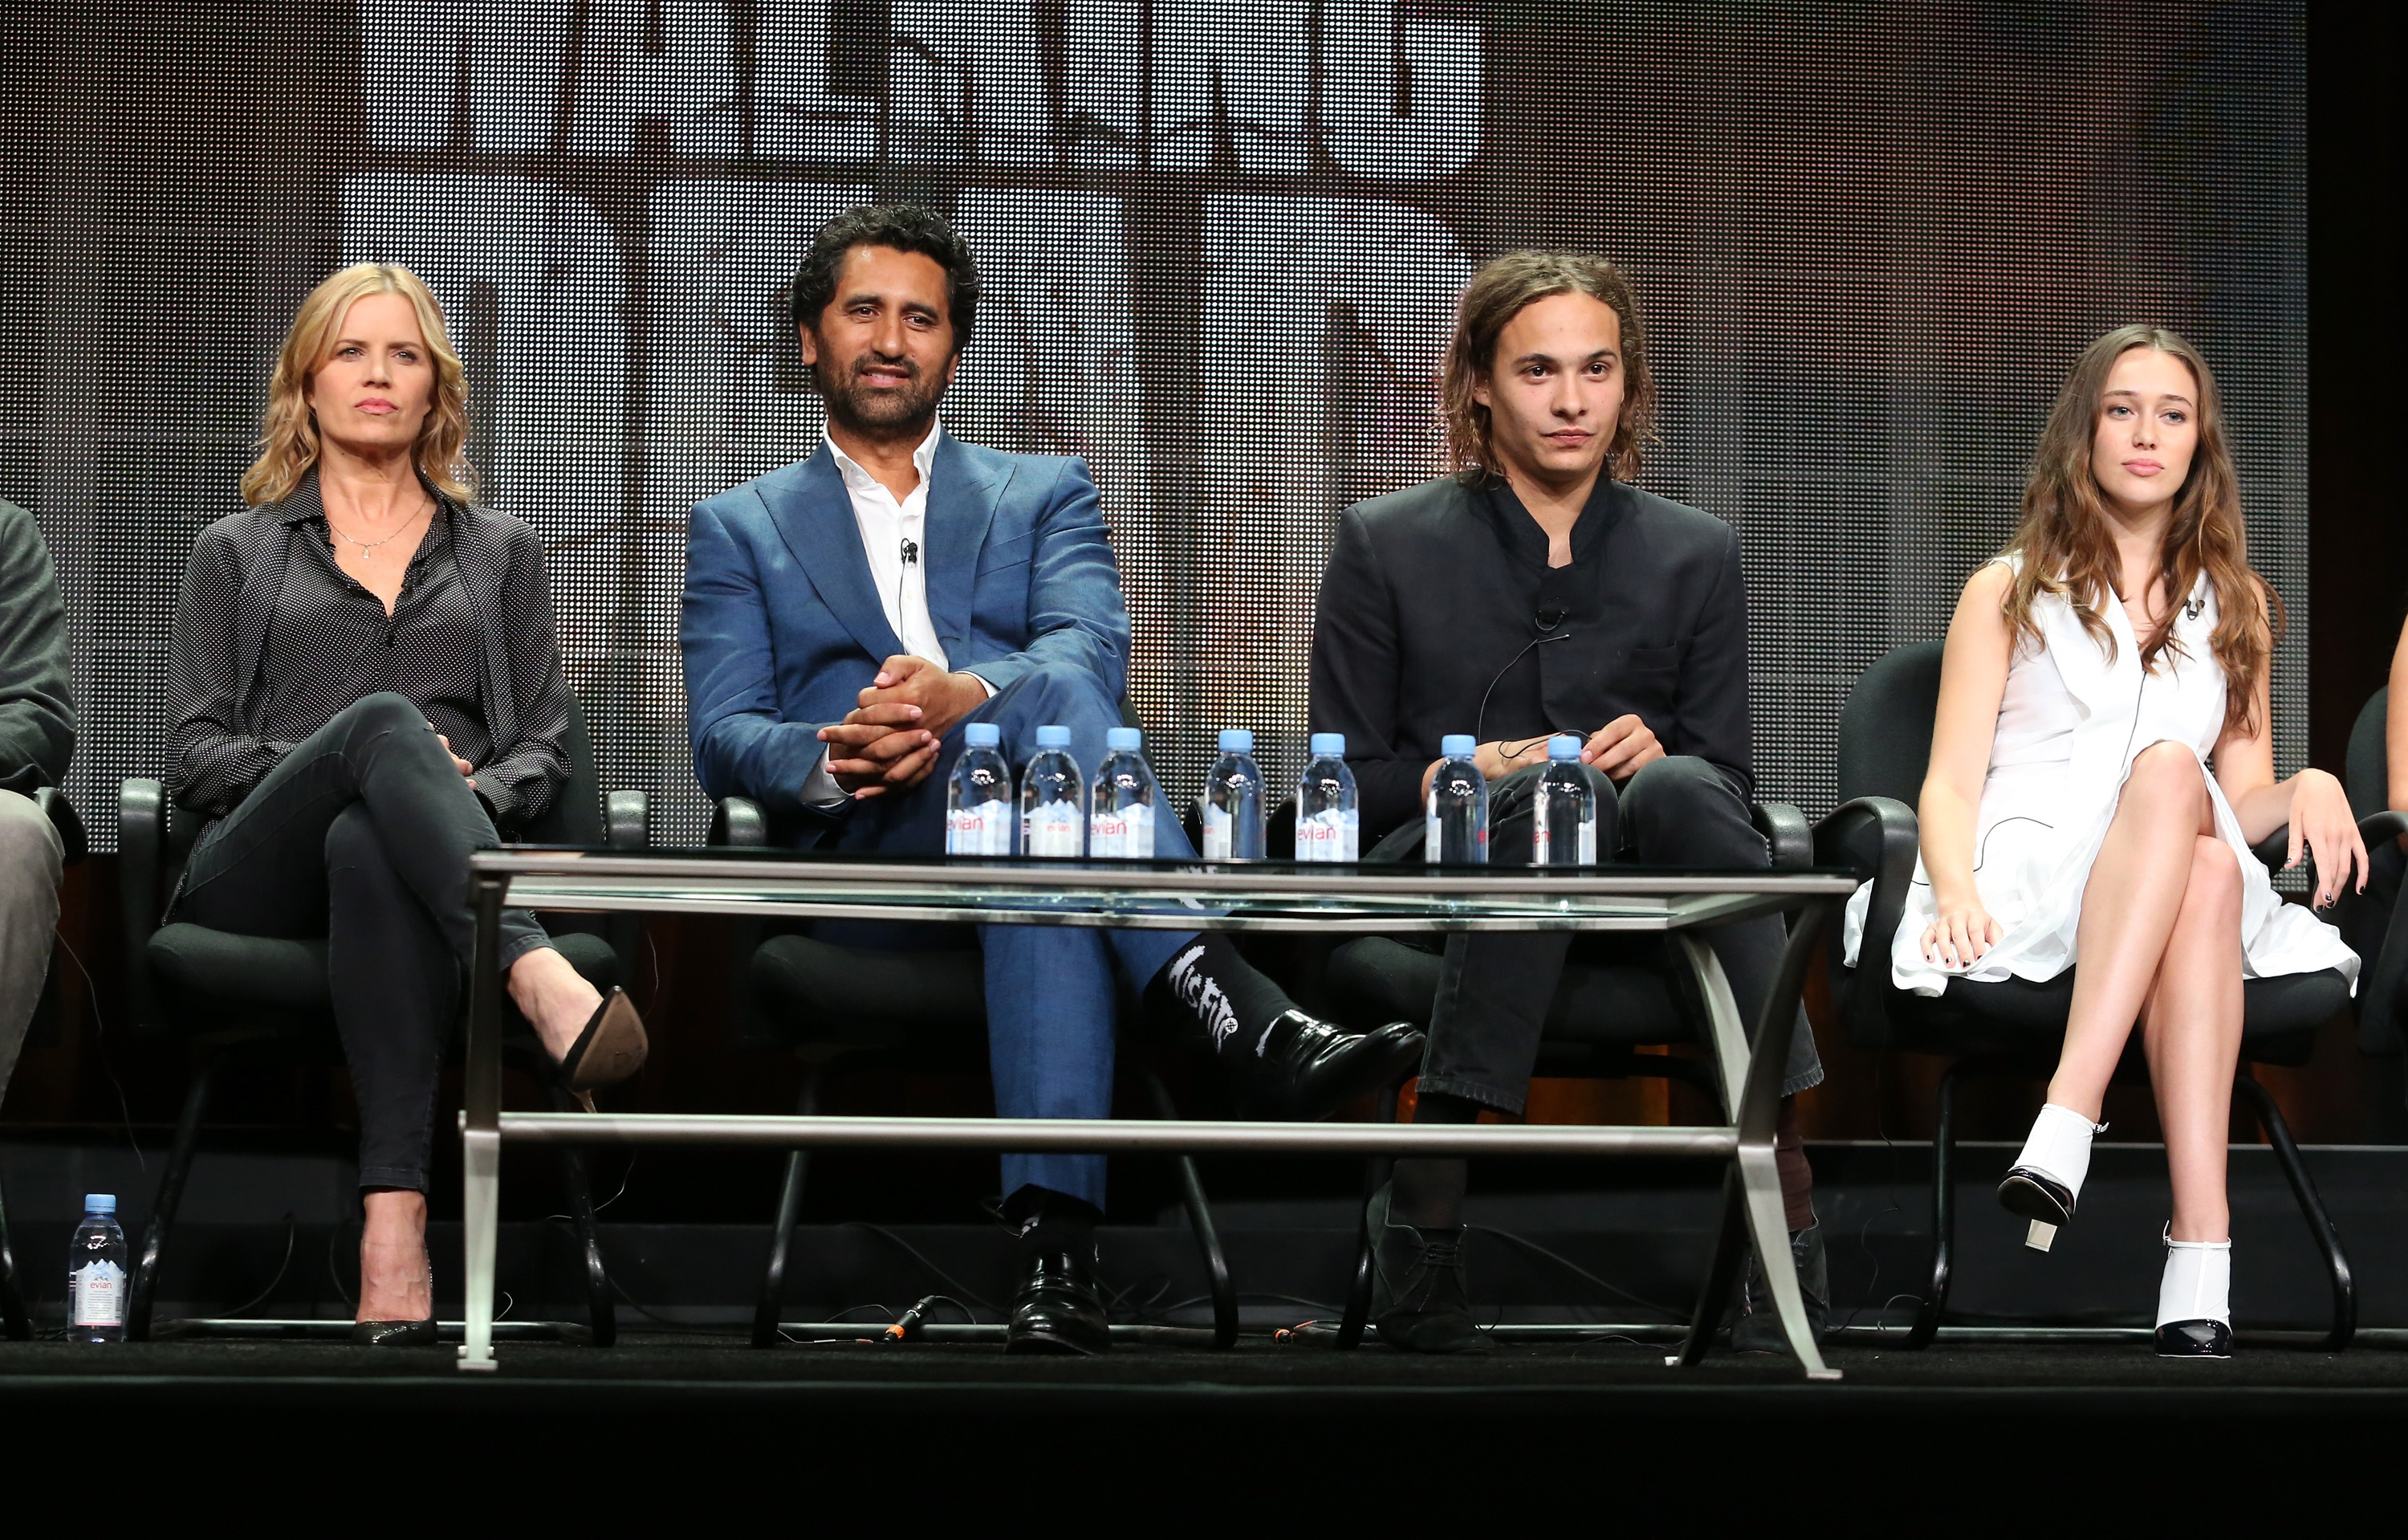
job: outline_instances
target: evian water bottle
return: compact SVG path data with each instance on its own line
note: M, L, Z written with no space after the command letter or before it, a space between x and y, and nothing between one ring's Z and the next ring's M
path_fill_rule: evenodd
M1095 859L1148 859L1154 855L1154 819L1159 799L1158 784L1141 752L1141 733L1138 728L1115 727L1106 733L1108 756L1094 784L1090 804L1088 855Z
M117 1199L111 1194L92 1194L85 1197L85 1214L71 1241L68 1285L68 1338L72 1341L95 1344L120 1342L125 1339L127 1302L127 1244L115 1216Z
M1485 863L1488 857L1488 799L1484 777L1476 761L1477 743L1471 735L1456 734L1442 737L1440 748L1442 761L1433 776L1426 801L1425 861L1440 863Z
M1589 769L1581 762L1583 740L1574 734L1558 734L1549 739L1548 763L1538 779L1533 800L1533 865L1594 865L1598 859L1598 797Z
M1066 726L1042 726L1037 731L1038 752L1023 772L1020 795L1023 851L1031 857L1078 858L1085 853L1085 788L1078 764L1069 753L1070 732Z
M1006 857L1014 854L1017 823L1010 770L999 749L999 727L992 723L971 723L964 728L965 749L952 771L947 791L947 855Z
M1352 862L1359 859L1359 822L1356 783L1345 760L1345 739L1340 733L1313 733L1310 740L1311 759L1300 773L1297 802L1295 854L1298 861Z

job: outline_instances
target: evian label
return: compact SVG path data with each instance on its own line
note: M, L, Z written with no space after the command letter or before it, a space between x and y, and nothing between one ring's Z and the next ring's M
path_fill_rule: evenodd
M1024 853L1034 857L1076 858L1084 854L1084 846L1082 810L1075 801L1065 800L1029 808L1023 816Z
M1144 803L1136 803L1115 811L1097 810L1090 819L1088 855L1098 859L1145 859L1154 856L1154 806Z
M1359 816L1355 813L1328 809L1312 815L1298 814L1296 834L1296 858L1300 861L1348 862L1359 860Z
M1563 850L1556 849L1542 811L1533 829L1533 863L1537 865L1565 864L1596 865L1597 825L1593 820L1579 824L1576 841L1566 842Z
M948 814L947 847L948 855L983 856L1007 856L1012 854L1013 812L1009 801L995 800L974 806L954 809Z
M73 1271L70 1280L70 1323L77 1327L111 1327L122 1325L125 1318L125 1271L114 1262L95 1258Z
M1234 819L1229 810L1206 801L1200 809L1200 821L1203 842L1202 856L1205 859L1225 861L1232 859Z

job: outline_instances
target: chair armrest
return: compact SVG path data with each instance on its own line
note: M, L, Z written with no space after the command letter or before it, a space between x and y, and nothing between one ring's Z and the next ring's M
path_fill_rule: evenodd
M152 778L129 778L121 783L119 845L121 917L126 971L137 1024L148 1025L156 1020L146 943L159 927L165 901L162 883L167 813L164 783Z
M1846 868L1873 885L1862 935L1862 949L1874 965L1848 971L1842 966L1842 927L1832 927L1829 961L1844 1029L1851 1042L1867 1046L1885 1046L1892 1039L1885 1000L1891 985L1889 970L1881 964L1899 927L1917 856L1920 826L1913 810L1894 799L1869 796L1844 804L1814 828L1813 838L1814 864Z
M741 848L767 848L769 842L767 818L757 802L744 797L727 797L713 803L707 842L711 846Z
M73 865L84 859L88 853L88 842L86 830L75 807L63 789L51 786L36 788L32 799L43 813L60 837L64 851L63 864Z
M2385 810L2370 814L2359 822L2358 828L2361 840L2372 854L2372 848L2383 841L2395 840L2408 833L2408 813L2396 810Z
M641 851L649 848L649 819L648 794L641 789L611 791L605 798L605 828L607 843L612 850Z
M1789 803L1759 803L1752 807L1752 820L1756 831L1767 839L1773 870L1794 870L1813 865L1814 847L1813 831L1799 809Z

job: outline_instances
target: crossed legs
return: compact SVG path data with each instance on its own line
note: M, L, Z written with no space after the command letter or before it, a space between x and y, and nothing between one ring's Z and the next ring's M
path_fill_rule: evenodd
M2136 1020L2140 1026L2171 1167L2173 1202L2172 1238L2177 1242L2222 1242L2229 1236L2226 1173L2230 1092L2239 1055L2243 1010L2240 928L2242 874L2231 849L2217 838L2200 761L2186 745L2161 741L2137 756L2085 890L2077 940L2078 968L2062 1058L2047 1091L2047 1101L2096 1122L2108 1084Z

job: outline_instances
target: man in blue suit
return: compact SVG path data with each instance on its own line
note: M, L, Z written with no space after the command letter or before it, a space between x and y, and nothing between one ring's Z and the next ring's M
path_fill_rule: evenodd
M710 796L747 795L807 847L900 854L942 852L946 781L968 724L994 723L1015 766L1031 754L1039 726L1065 726L1081 766L1097 768L1125 687L1130 627L1094 484L1076 457L995 453L945 436L936 418L975 321L979 280L968 247L939 215L910 207L860 207L819 231L791 295L803 357L827 407L826 440L814 455L698 504L692 511L681 634L696 772ZM1118 975L1154 1005L1189 1020L1235 1074L1242 1102L1268 1115L1318 1117L1418 1062L1421 1034L1402 1024L1352 1036L1303 1014L1217 934L990 925L980 928L996 1108L1001 1116L1097 1118L1110 1115ZM1005 1214L1021 1226L1024 1269L1008 1340L1013 1351L1101 1351L1109 1338L1091 1265L1105 1187L1102 1158L1005 1156ZM1194 857L1178 820L1155 820L1158 856Z

